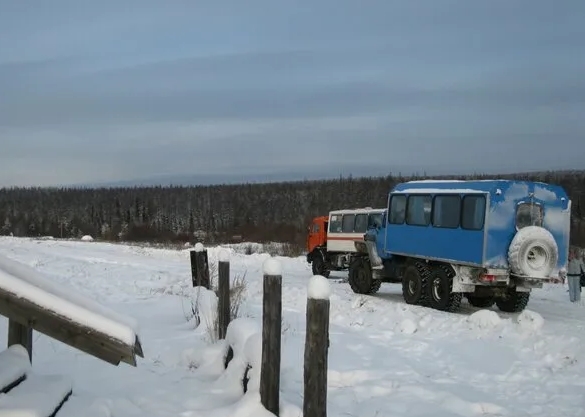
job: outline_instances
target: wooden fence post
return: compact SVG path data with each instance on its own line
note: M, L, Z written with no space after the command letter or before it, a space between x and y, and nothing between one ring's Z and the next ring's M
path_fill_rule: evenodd
M190 261L192 280L192 286L195 287L197 286L197 263L196 254L195 250L191 250L190 253Z
M327 417L327 380L328 364L329 330L330 296L331 291L329 281L321 276L317 275L310 278L306 310L306 334L304 358L304 384L303 417Z
M275 415L279 417L281 350L281 333L282 301L282 271L280 263L276 259L270 258L264 262L262 332L262 352L260 384L260 392L261 402L265 409Z
M33 331L32 327L26 326L19 323L9 318L8 329L8 334L7 345L9 346L19 344L26 348L28 353L30 362L32 363L32 353L33 339L32 337Z
M227 329L231 319L230 296L230 268L229 253L223 249L219 254L218 271L218 331L219 339L225 339L227 333Z
M198 242L195 246L194 250L190 251L190 256L192 277L192 281L193 287L200 286L210 290L210 277L208 259L208 254L202 243Z

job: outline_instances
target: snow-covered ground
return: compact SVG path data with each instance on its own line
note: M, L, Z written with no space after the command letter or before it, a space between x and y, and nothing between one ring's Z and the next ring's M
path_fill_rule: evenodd
M406 416L585 416L585 307L569 303L566 288L558 285L535 291L526 312L522 314L503 314L496 310L479 310L466 305L461 313L450 314L404 304L398 285L384 284L379 294L372 296L356 296L341 279L346 274L336 274L329 279L332 289L329 364L328 416ZM91 242L21 239L2 236L0 240L0 253L34 267L54 281L73 288L118 311L136 318L139 323L145 357L135 368L126 365L112 366L37 333L34 337L33 367L37 373L65 373L73 378L75 394L101 401L117 416L245 416L262 416L257 408L242 407L229 409L241 399L231 382L218 374L218 367L201 365L216 362L220 349L209 342L205 331L195 331L190 315L190 271L188 250L164 250ZM303 353L307 286L312 273L303 258L280 258L283 270L283 350L281 387L286 416L297 416L302 406ZM262 266L267 254L240 255L231 248L232 276L245 273L247 291L242 313L260 324L262 293ZM6 319L0 318L0 343L6 345ZM210 261L216 262L219 248L210 250Z

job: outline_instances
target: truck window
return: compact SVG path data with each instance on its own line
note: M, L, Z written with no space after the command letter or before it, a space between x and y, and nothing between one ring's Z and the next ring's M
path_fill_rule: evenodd
M461 199L459 195L438 195L434 197L433 210L433 226L441 228L459 228L461 209Z
M406 195L392 195L390 201L390 206L388 212L389 212L388 219L389 224L403 224L405 220L406 204Z
M407 206L406 223L410 225L425 226L429 226L431 218L432 198L430 195L408 195Z
M357 233L364 233L367 231L368 221L367 214L359 214L355 216L355 223L354 232Z
M516 216L516 225L518 229L533 225L542 227L543 219L543 209L541 205L535 203L529 202L520 203L517 207Z
M461 228L468 230L480 230L484 227L486 204L486 200L484 195L467 195L463 197L462 205Z
M343 214L342 227L342 233L354 233L355 215L353 214L345 214L344 216Z
M312 232L314 233L318 233L320 229L319 224L315 223L314 225L313 223L313 227Z
M332 215L330 220L329 231L333 233L341 233L342 231L342 216L340 215Z
M373 227L381 227L383 222L383 213L370 213L368 219L368 228Z

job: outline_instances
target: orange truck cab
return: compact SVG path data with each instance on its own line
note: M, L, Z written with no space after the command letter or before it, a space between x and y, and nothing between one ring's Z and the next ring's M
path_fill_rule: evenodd
M317 248L326 245L327 241L327 233L329 218L328 216L321 216L313 219L312 224L308 227L307 245L307 249L308 253L313 252Z

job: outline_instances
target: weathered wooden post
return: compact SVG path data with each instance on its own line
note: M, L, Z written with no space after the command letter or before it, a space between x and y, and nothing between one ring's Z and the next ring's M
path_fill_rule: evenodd
M30 360L32 364L32 351L33 339L32 337L33 331L32 327L26 326L19 323L9 318L8 328L8 332L7 345L9 346L19 344L26 348Z
M197 263L196 254L195 250L191 250L190 253L190 262L192 278L192 286L195 287L197 286Z
M230 267L229 254L226 250L222 250L219 255L218 264L218 333L219 339L225 339L227 333L227 329L231 319L230 314Z
M303 417L327 417L327 380L328 364L329 330L330 296L331 292L330 285L327 279L319 275L315 275L310 280L308 288L308 294L306 310L306 334L304 358L304 384Z
M207 289L210 289L210 277L208 259L208 254L202 243L198 242L195 246L194 250L190 251L190 256L192 277L192 281L193 287L201 286Z
M281 328L282 306L282 271L280 262L273 258L269 258L264 262L263 297L262 338L262 358L261 362L260 391L261 402L265 409L279 417L281 350Z

